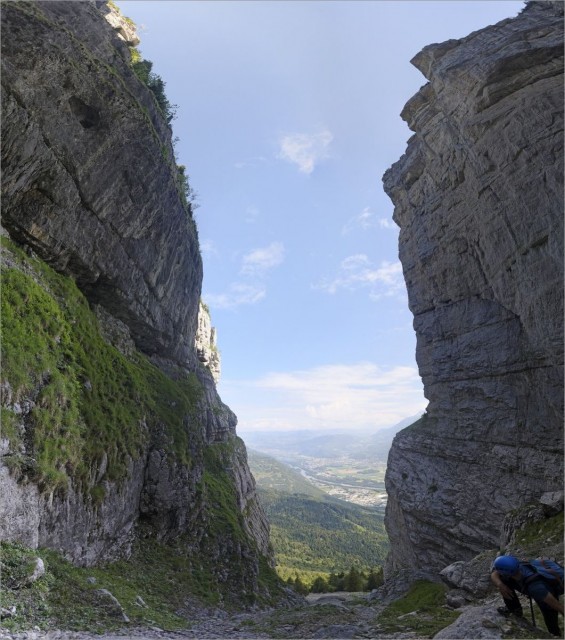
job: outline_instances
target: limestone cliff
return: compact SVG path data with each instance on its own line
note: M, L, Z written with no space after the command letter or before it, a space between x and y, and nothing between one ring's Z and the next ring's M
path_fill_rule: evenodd
M13 237L27 244L56 269L72 276L90 300L101 303L108 311L128 325L138 346L147 353L157 353L184 363L192 357L202 275L202 268L194 223L182 205L169 127L162 117L150 91L142 85L130 67L130 51L92 3L22 2L3 6L2 88L3 92L3 223Z
M205 304L201 302L200 304L198 318L198 326L195 340L196 350L199 361L203 363L209 370L215 382L219 381L221 370L221 363L220 356L217 345L217 335L216 330L211 324L211 319L209 311Z
M257 499L243 444L235 435L236 417L219 399L212 374L199 360L195 344L202 277L202 267L196 229L173 153L171 130L153 94L132 70L130 46L138 42L135 31L102 2L3 2L2 11L2 223L10 239L3 239L3 344L0 538L59 549L77 564L87 565L128 555L136 541L147 536L165 542L182 539L191 561L207 567L218 583L236 584L239 597L257 592L260 566L272 562L267 521Z
M394 218L400 227L399 249L417 338L417 360L429 405L425 418L397 435L390 454L386 482L389 495L386 520L391 543L388 572L404 567L439 569L452 561L470 558L483 549L498 547L501 526L506 513L562 486L563 461L563 4L554 2L529 3L520 15L462 38L426 47L411 61L429 80L403 109L402 116L414 132L404 156L384 175L384 185L395 206Z

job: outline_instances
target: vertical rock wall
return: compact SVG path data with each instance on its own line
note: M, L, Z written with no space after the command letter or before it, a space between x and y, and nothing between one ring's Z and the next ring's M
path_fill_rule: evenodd
M221 370L221 360L217 345L217 334L216 329L212 327L210 314L208 309L201 301L198 316L198 326L196 334L195 343L198 360L207 367L216 383L219 381Z
M128 325L137 345L148 354L157 353L185 365L192 357L202 277L202 265L194 223L180 196L170 129L149 89L140 82L131 68L129 49L92 2L20 2L4 4L2 11L2 223L12 237L28 245L56 269L73 277L92 302L98 303Z
M529 3L520 15L474 33L465 38L428 46L411 61L429 81L407 104L401 114L414 132L404 156L384 174L384 185L395 206L394 218L401 228L399 247L417 339L417 360L429 405L426 417L396 437L389 458L386 483L389 495L386 522L392 546L387 572L404 567L437 568L498 544L501 523L507 512L563 485L563 3Z
M164 542L185 536L194 555L221 581L238 583L250 595L256 590L261 556L272 562L268 523L255 495L255 484L248 467L244 445L235 435L236 417L219 399L212 373L199 363L195 346L202 275L202 266L195 223L183 197L168 125L153 95L133 72L129 46L138 43L134 30L117 15L100 2L6 2L2 7L2 223L11 238L26 249L27 257L12 244L3 250L2 272L45 292L42 299L61 320L68 338L76 324L75 311L115 349L106 361L97 386L86 379L77 355L81 349L102 349L94 331L87 336L75 336L63 349L60 336L43 336L47 351L58 355L56 376L66 378L67 398L61 395L59 417L74 403L73 424L47 424L44 431L65 439L73 428L85 453L81 475L56 452L58 485L50 484L38 460L49 444L37 439L36 427L53 371L27 369L10 379L2 372L2 405L12 429L0 438L2 497L0 504L0 538L59 549L76 563L87 565L128 555L140 530ZM96 432L105 427L85 414L94 394L101 394L105 378L119 391L104 399L106 415L130 393L139 407L137 422L123 412L115 440L133 433L139 447L105 442L108 450L96 453ZM111 468L111 449L121 451L122 472ZM89 302L75 294L70 302L71 278ZM56 278L43 264L47 263L67 279ZM26 320L21 307L10 311ZM89 314L89 306L96 311L96 321ZM20 335L22 351L29 347Z

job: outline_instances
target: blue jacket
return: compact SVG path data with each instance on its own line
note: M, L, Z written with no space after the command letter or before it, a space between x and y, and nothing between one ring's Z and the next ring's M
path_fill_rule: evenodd
M542 602L549 593L553 594L557 599L563 592L563 584L556 580L546 578L536 571L534 567L529 563L525 562L520 562L519 571L520 569L520 579L516 579L500 575L502 581L511 588L519 592L532 598L537 602Z

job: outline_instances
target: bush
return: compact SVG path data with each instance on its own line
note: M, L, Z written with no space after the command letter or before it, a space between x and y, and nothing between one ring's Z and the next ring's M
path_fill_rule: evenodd
M166 84L160 76L152 71L153 64L150 60L140 59L132 62L132 67L137 76L149 89L153 94L162 113L168 125L175 119L178 106L170 103L165 93L165 88Z

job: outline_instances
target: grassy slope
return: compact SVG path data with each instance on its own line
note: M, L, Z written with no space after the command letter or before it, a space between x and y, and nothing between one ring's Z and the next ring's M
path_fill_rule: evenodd
M292 494L300 494L319 499L325 499L329 498L328 494L314 485L287 465L268 455L256 451L252 449L248 449L248 461L258 485L262 490L272 490Z
M131 620L173 628L187 624L178 614L187 597L196 597L212 604L233 599L256 601L248 564L242 562L238 550L248 548L250 559L255 553L245 531L232 480L226 470L231 464L237 441L204 446L197 408L202 393L196 375L179 373L178 380L167 377L138 352L128 359L102 339L94 313L72 280L55 272L39 259L30 258L12 242L3 238L2 301L2 380L12 388L2 410L2 436L10 441L10 454L3 458L19 481L36 483L44 493L64 493L69 481L82 488L86 499L94 507L104 499L103 480L119 481L125 477L127 456L138 457L147 446L153 427L160 433L160 446L183 465L204 464L204 473L196 496L200 518L210 524L197 552L194 540L178 540L174 547L157 544L148 530L141 536L131 562L122 562L95 569L75 568L49 549L37 552L4 543L1 560L2 608L16 606L16 615L2 622L6 626L27 628L33 624L80 628L106 628L123 623L95 594L95 588L107 588L119 598ZM280 586L265 559L259 558L259 598L275 595ZM21 586L18 581L26 572L31 558L38 555L47 563L47 574L35 584ZM105 454L109 464L100 485L88 484L91 468L98 467ZM32 398L35 405L23 424L16 405ZM218 556L219 549L232 548L227 570ZM146 608L133 604L137 594L148 604ZM96 587L85 581L88 576L97 577Z
M38 259L31 259L4 237L3 249L19 267L2 270L2 380L8 382L12 390L12 405L3 407L3 434L11 440L12 450L16 451L21 440L26 439L26 455L13 454L8 461L15 472L37 482L46 491L64 490L69 477L79 483L84 483L92 467L98 466L104 454L109 458L105 480L119 480L125 476L128 456L137 458L146 445L151 425L164 424L168 448L182 463L189 464L189 435L184 425L185 416L194 414L202 390L194 374L180 374L178 380L169 379L138 352L129 360L101 338L97 320L84 297L70 278L59 275ZM19 427L19 417L11 410L15 402L32 397L35 403L30 415L26 434ZM103 497L103 486L88 488L96 499Z

